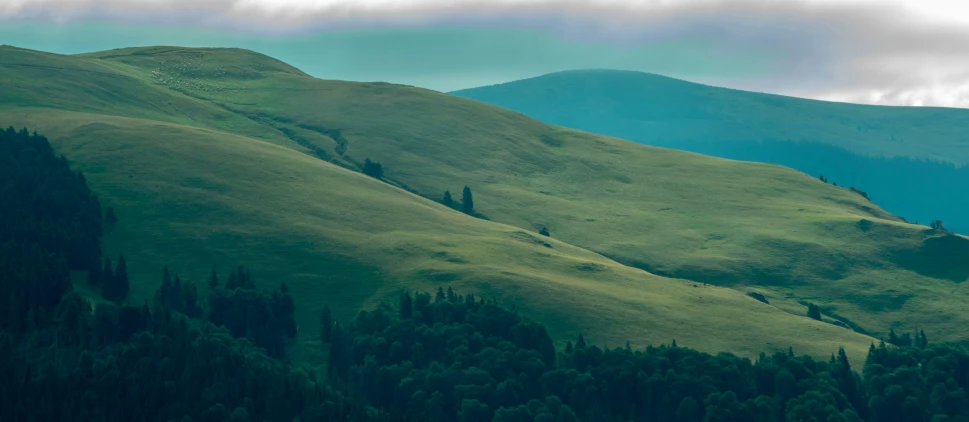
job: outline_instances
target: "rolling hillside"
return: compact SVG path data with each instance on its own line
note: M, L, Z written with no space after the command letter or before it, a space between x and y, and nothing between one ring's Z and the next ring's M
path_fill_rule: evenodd
M413 87L317 80L269 58L240 50L207 50L166 47L112 51L81 56L60 56L5 47L0 50L0 83L15 89L0 91L0 125L27 126L49 136L121 218L106 242L109 253L124 248L136 284L134 301L154 290L162 264L199 281L213 267L246 263L264 284L285 280L296 293L303 359L313 361L316 315L324 300L337 305L340 318L406 288L434 289L447 285L509 300L552 329L558 339L586 331L597 342L676 342L708 351L726 350L746 355L788 347L825 357L841 343L859 360L872 338L804 317L803 300L819 303L829 316L837 315L877 335L897 323L902 329L923 328L937 339L964 340L967 315L961 310L969 268L962 258L969 241L901 222L858 195L780 166L727 161L549 126L508 110ZM474 219L433 202L447 189L457 196L465 184L474 189L476 209L488 219ZM359 174L355 169L366 157L383 163L389 185ZM751 289L767 294L770 306L746 296ZM551 230L551 240L536 234L541 226ZM957 254L938 255L937 247Z
M600 70L562 72L514 82L454 92L458 96L482 101L520 112L547 123L623 138L646 144L681 149L730 159L774 163L798 169L814 176L822 174L839 185L855 186L867 192L880 206L911 221L943 220L950 229L969 234L969 197L954 194L969 183L969 110L923 107L883 107L819 101L713 87L642 72Z

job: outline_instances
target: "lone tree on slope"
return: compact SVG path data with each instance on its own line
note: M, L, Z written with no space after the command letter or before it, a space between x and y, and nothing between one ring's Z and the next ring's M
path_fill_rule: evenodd
M445 191L441 203L449 207L453 204L453 199L451 194L449 191Z
M808 306L807 316L808 316L813 319L821 321L821 313L820 308L816 305L812 303L809 303Z
M471 190L469 186L465 186L463 190L462 199L462 211L467 214L472 214L474 210L474 205L473 198Z
M332 314L328 304L324 304L321 314L320 331L320 335L321 341L325 344L331 342L334 324L332 317Z

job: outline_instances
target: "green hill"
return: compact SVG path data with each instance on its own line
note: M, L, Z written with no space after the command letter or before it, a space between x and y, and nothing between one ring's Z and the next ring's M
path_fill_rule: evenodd
M969 196L954 194L969 183L969 110L928 107L890 107L828 102L714 87L641 72L606 70L586 70L561 72L503 84L458 91L453 94L517 111L544 122L622 138L645 144L686 150L730 159L774 163L794 168L815 176L822 174L839 185L859 187L886 210L914 221L926 222L941 218L951 230L969 234Z
M964 255L939 255L934 247L961 253L969 241L904 223L854 193L779 166L738 162L652 147L545 125L515 112L427 90L392 85L317 80L263 56L240 50L159 48L119 50L82 56L59 56L4 47L0 51L0 84L16 88L0 91L0 125L27 126L47 135L121 219L107 238L107 252L124 249L132 273L134 302L155 289L163 264L179 265L172 270L200 282L212 268L245 263L265 286L285 280L296 294L301 359L314 360L317 312L327 300L341 318L405 289L431 290L448 285L517 303L531 316L548 325L558 340L585 331L595 342L679 343L707 351L730 351L750 356L764 350L794 349L824 357L843 343L853 358L860 360L872 338L807 318L801 301L817 302L830 315L840 315L878 335L898 321L901 329L922 328L940 341L966 338L966 316L959 306L966 296ZM457 198L464 184L473 188L476 209L488 219L475 219L433 202L448 188ZM383 164L388 184L357 173L356 167L367 157ZM755 289L767 295L770 306L745 295ZM551 230L551 240L536 233L541 226ZM658 277L635 267L683 280Z

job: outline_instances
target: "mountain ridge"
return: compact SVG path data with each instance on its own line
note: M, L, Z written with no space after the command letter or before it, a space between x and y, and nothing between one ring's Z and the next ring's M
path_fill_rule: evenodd
M969 181L969 110L957 108L889 106L831 102L710 86L642 72L641 71L566 71L508 83L452 92L451 94L512 109L547 123L628 139L643 144L671 148L737 160L779 164L867 192L871 198L886 209L911 221L943 220L948 228L964 233L969 232L969 223L963 211L969 207L969 199L953 194Z

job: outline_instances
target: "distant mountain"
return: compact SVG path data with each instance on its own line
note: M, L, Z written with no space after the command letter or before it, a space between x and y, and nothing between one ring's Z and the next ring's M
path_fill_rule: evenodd
M940 218L948 229L969 234L969 195L963 194L969 185L969 110L948 108L875 106L828 102L714 87L647 73L611 70L585 70L561 72L509 83L458 91L451 94L511 109L548 123L622 138L645 144L669 147L732 159L773 163L795 168L816 177L822 175L838 185L857 187L886 210L923 224Z

